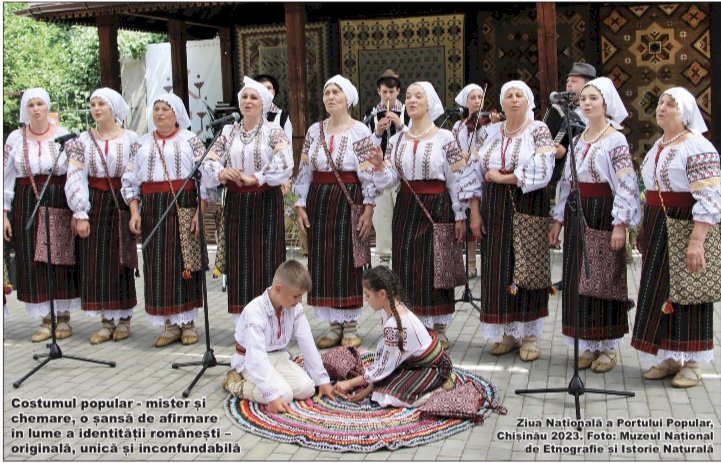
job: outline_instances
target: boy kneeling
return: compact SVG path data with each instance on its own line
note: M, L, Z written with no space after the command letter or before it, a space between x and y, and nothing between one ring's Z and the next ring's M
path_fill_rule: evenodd
M302 296L311 289L311 277L305 266L295 260L289 260L279 266L273 278L272 286L246 306L238 319L235 330L236 350L231 360L232 369L228 373L223 386L225 390L244 399L268 405L271 412L282 413L290 410L290 402L295 399L302 400L310 398L315 393L315 386L319 385L319 395L335 398L329 376L324 367L301 303ZM291 360L286 348L294 332L303 357L306 370Z

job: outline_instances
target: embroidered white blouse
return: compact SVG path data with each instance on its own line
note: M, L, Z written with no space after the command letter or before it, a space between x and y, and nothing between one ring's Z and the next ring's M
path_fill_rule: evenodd
M458 144L450 131L441 128L430 138L418 141L412 140L403 133L394 135L388 142L385 165L383 171L373 171L373 177L378 189L383 190L393 187L400 183L399 168L406 181L420 181L439 180L445 182L446 187L449 192L456 221L465 220L468 201L460 198L461 182L467 163Z
M237 321L235 331L235 341L245 349L245 354L234 353L231 360L231 366L240 372L246 369L251 378L267 400L271 401L281 396L282 392L272 381L268 353L286 349L294 333L303 356L305 368L317 386L331 382L323 365L321 357L316 347L311 329L301 304L288 308L282 309L278 318L267 291L252 300L243 310Z
M704 136L699 134L692 137L676 145L664 148L661 152L656 164L656 155L661 138L654 144L645 157L641 167L642 179L647 190L658 190L670 192L691 192L696 201L692 211L694 221L716 224L721 223L721 170L718 151L714 147Z
M258 181L259 185L279 186L287 182L292 174L294 163L290 144L283 130L265 121L258 129L247 133L243 133L240 124L226 125L207 156L202 165L202 181L207 189L215 188L220 184L219 175L226 166L241 169L246 173L255 176Z
M481 197L485 173L489 170L503 170L512 172L518 179L517 185L525 193L533 191L546 187L551 178L555 164L555 155L556 149L548 127L542 121L531 121L527 127L518 135L510 138L503 136L502 131L503 121L486 126L486 137L482 139L482 145L479 151L472 155L466 173L471 177L463 181L464 187L461 193L461 198Z
M62 127L57 127L54 137L40 142L28 139L27 143L23 143L22 129L16 129L9 135L4 147L4 170L3 174L4 182L4 211L10 211L15 192L16 178L43 175L49 175L57 158L57 164L54 172L55 176L66 175L68 168L68 159L65 150L60 154L60 144L54 142L54 138L70 133ZM24 151L24 146L27 146L27 163ZM42 188L42 183L37 186L39 193Z
M330 135L325 131L325 143L330 151L334 164L338 171L355 171L359 177L364 204L375 205L375 198L378 192L372 177L372 166L367 159L372 145L378 145L372 139L370 129L358 121L353 121L353 125L340 134ZM298 198L295 206L305 207L307 197L312 181L313 171L332 172L323 144L320 140L320 123L315 123L308 130L301 155L299 170L293 189Z
M641 219L640 195L637 178L626 138L622 133L618 131L589 146L579 135L574 139L574 151L576 159L576 167L579 181L585 183L608 183L614 195L614 199L612 211L613 225L624 224L632 228L637 227ZM560 222L564 222L564 211L571 188L571 177L570 155L566 160L562 176L559 182L560 188L557 202L551 212L551 217Z
M131 152L139 137L135 132L128 130L123 130L119 136L107 141L99 139L95 134L96 145L87 131L82 133L78 138L66 143L66 149L69 154L69 164L65 191L69 207L74 212L73 217L77 219L87 219L91 208L89 197L88 177L106 177L105 168L100 156L106 161L109 171L109 177L119 178L123 176L130 160ZM102 155L97 149L103 150Z
M400 315L404 339L404 352L398 348L398 329L395 317L388 315L385 311L381 311L383 329L381 337L377 345L374 362L365 369L364 378L368 383L374 383L387 377L395 371L401 363L411 358L420 356L429 348L432 342L432 338L427 329L414 313L410 312Z
M204 145L192 131L180 129L172 138L164 140L160 139L154 140L153 132L145 134L139 139L132 152L130 161L122 178L122 194L127 204L133 199L140 199L140 187L143 182L157 182L171 180L184 180L194 168L196 161L200 159L205 152ZM201 199L207 199L207 191L201 181ZM161 151L168 170L167 177L159 155Z
M459 144L461 150L470 157L471 155L479 150L484 140L487 136L485 126L479 126L472 132L469 131L463 120L459 120L454 125L451 131Z

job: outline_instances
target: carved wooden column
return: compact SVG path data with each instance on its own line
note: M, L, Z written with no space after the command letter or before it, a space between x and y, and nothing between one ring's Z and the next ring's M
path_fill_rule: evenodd
M106 16L100 16L96 18L96 23L98 28L99 46L100 76L101 86L111 88L121 93L121 75L117 37L118 33L118 25L116 17Z
M172 75L173 93L182 99L187 110L189 106L187 59L187 26L183 21L171 20L168 23L168 31L170 40L171 52L171 63Z
M285 19L287 34L288 78L288 96L290 115L293 126L293 148L296 170L299 164L300 155L306 132L309 126L308 95L308 85L306 61L305 36L306 13L304 3L285 2Z
M537 13L539 66L540 94L538 97L540 104L540 116L544 115L548 106L548 95L553 91L558 89L558 69L557 46L556 17L555 3L547 2L536 2Z

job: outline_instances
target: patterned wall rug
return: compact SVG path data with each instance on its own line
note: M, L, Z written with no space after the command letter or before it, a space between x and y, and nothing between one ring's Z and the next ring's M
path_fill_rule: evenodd
M284 25L271 26L236 27L236 48L238 55L237 63L239 67L236 71L236 82L242 82L242 75L252 76L262 73L270 74L277 78L281 87L281 93L276 97L275 102L279 107L288 109L288 74L287 70L286 29ZM330 75L328 62L329 52L329 27L327 23L308 23L306 27L306 53L309 99L310 121L320 120L325 114L322 99L323 84Z
M342 74L350 79L358 88L360 102L353 115L358 118L362 112L378 101L375 84L376 80L389 67L400 75L404 84L403 93L408 84L414 81L424 80L432 83L445 105L454 106L453 99L464 85L464 15L441 15L441 16L386 19L339 20L340 29Z
M710 128L711 110L711 97L710 60L711 54L709 5L705 3L659 4L601 6L601 49L602 73L612 78L626 105L630 115L625 124L625 131L635 159L640 161L661 133L655 122L655 109L659 96L664 90L674 86L683 86L696 96L706 123Z
M302 401L292 401L290 413L278 414L269 412L267 406L251 402L229 395L224 405L226 414L245 431L282 443L291 443L321 451L366 453L384 449L394 450L405 447L414 447L445 439L455 434L468 430L474 426L474 421L469 419L449 418L422 415L418 408L381 407L367 398L357 404L340 398L336 402L327 398L319 399L315 397ZM478 413L476 421L482 422L494 412L505 414L498 389L494 384L469 371L454 367L458 385L472 380L482 387L485 400ZM373 362L374 352L366 352L360 357L365 367ZM302 366L302 356L298 355L294 360Z

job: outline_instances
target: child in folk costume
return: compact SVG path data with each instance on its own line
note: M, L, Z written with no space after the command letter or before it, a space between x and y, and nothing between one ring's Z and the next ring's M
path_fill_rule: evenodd
M51 338L49 283L54 289L54 305L57 321L55 333L58 340L71 336L70 313L80 309L80 293L78 287L77 265L51 265L51 282L47 282L46 263L35 261L35 252L38 217L30 230L25 230L40 193L55 164L55 168L44 199L44 206L68 210L64 189L68 164L67 155L54 139L69 133L66 129L57 125L48 115L51 103L48 92L40 87L24 90L20 105L20 121L25 126L11 132L4 146L4 241L12 243L17 255L17 299L26 303L27 313L32 316L43 317L41 325L31 337L32 342L40 342ZM50 243L62 249L75 246L75 239L62 243Z
M280 265L274 275L272 286L246 306L238 319L235 330L236 350L231 360L232 369L228 373L223 386L225 390L244 399L268 405L271 412L278 413L289 411L291 400L304 400L310 398L315 391L315 385L319 386L319 397L326 395L333 399L334 395L329 376L324 367L301 303L301 297L311 289L311 278L307 268L297 261L291 260ZM286 349L294 333L303 356L306 371L290 359Z
M352 401L359 401L372 394L371 399L383 406L408 407L416 407L422 405L435 390L445 385L452 378L452 362L442 347L435 332L429 331L418 318L401 302L398 282L393 272L384 266L378 266L365 272L363 276L363 287L364 295L374 311L381 311L383 323L383 333L376 350L374 363L366 368L364 375L336 383L335 391ZM355 394L350 393L359 386L363 388Z
M377 80L377 92L380 97L380 102L372 109L372 116L367 124L373 135L375 142L379 142L384 154L390 138L398 132L402 131L410 120L405 110L405 106L398 98L402 86L399 76L393 71L389 69ZM382 263L389 264L392 253L392 219L397 193L395 187L384 191L376 197L376 205L373 218L373 223L376 234L376 251L380 258Z
M64 189L76 223L75 229L78 236L78 270L80 278L81 308L88 315L101 315L101 328L90 336L90 344L99 344L110 340L119 341L130 336L130 322L136 302L136 293L133 269L121 263L119 248L122 233L130 233L128 220L118 224L121 219L120 211L130 211L120 194L121 178L130 160L131 151L138 140L137 133L122 128L122 123L130 109L121 94L109 88L101 88L94 91L90 99L90 111L97 127L83 132L79 138L68 143L66 149L69 154L68 180Z

